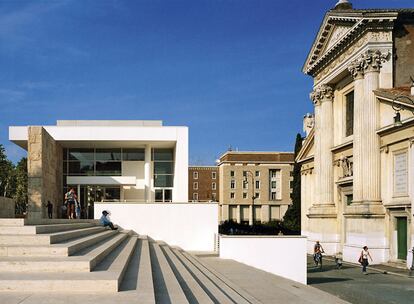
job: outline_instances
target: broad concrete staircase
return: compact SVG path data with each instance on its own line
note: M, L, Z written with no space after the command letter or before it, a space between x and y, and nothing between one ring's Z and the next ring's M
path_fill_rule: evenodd
M138 235L132 231L118 230L112 231L100 226L94 221L46 221L40 224L27 225L23 219L0 219L0 291L36 292L58 292L113 293L131 293L138 303L258 303L255 299L193 255L178 248L170 246L163 242L154 241L146 236Z

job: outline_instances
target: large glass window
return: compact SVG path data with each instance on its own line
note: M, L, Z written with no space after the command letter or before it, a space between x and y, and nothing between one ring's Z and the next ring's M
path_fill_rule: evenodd
M124 161L144 161L145 159L145 149L123 149L122 152L122 157Z
M120 176L121 174L121 162L119 161L96 161L96 170L95 175L100 176Z
M96 149L95 156L96 160L111 161L121 161L121 150L120 148L118 149Z
M154 148L152 151L152 158L154 161L154 187L164 188L173 187L174 173L174 149L160 149Z

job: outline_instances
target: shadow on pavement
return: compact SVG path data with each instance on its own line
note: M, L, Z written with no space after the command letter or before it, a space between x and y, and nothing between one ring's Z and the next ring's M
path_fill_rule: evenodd
M308 285L321 284L325 283L340 282L347 281L351 281L354 279L344 278L326 277L308 277L307 281Z

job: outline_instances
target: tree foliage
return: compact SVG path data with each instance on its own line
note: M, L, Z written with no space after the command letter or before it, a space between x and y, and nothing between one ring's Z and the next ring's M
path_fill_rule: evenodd
M298 232L300 235L301 227L301 175L300 171L302 166L295 161L293 169L293 187L291 196L292 200L292 205L288 209L284 215L283 224L286 228ZM296 137L295 148L294 153L295 159L302 147L302 136L298 133Z
M4 147L0 143L0 196L11 197L15 189L15 179L14 168L15 170L13 163L9 160L7 158Z
M27 158L22 158L18 163L15 168L16 187L13 198L15 202L16 214L23 214L27 211L28 197L28 185L27 162Z
M28 200L27 191L27 158L22 158L16 166L7 158L4 147L0 143L0 196L8 197L13 198L16 204L16 214L23 214L26 210Z

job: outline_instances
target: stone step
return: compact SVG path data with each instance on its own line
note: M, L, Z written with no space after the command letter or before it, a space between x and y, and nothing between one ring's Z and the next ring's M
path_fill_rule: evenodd
M40 272L34 273L0 272L0 291L36 292L82 292L89 293L100 292L104 293L113 292L117 292L118 288L118 281L115 275L108 272L84 273L46 273Z
M86 255L82 255L66 257L9 257L11 256L4 257L0 257L0 270L7 272L48 272L89 272L113 250L123 241L128 237L128 233L118 233L118 234L105 241L94 246Z
M5 226L24 226L25 220L26 219L20 218L0 218L0 227Z
M158 243L151 240L150 247L152 252L151 259L153 276L154 282L155 298L157 303L167 303L184 304L188 304L189 302L186 297L185 294L177 280L174 273L169 264Z
M207 276L197 267L188 259L184 256L182 252L176 248L172 248L173 253L176 254L177 258L180 260L196 279L206 292L208 292L210 296L215 303L234 304L234 303L226 294L217 283L212 280Z
M196 267L217 286L232 300L231 304L234 302L240 304L261 303L258 301L236 285L232 283L223 276L212 269L202 262L197 258L190 254L184 251L179 249L175 249L175 253L181 253L183 257L184 257Z
M44 256L68 256L72 255L78 251L104 240L109 237L110 237L118 232L117 230L107 230L103 231L100 231L96 234L89 235L75 239L70 240L63 243L60 243L48 245L0 245L0 256Z
M95 226L95 224L85 222L87 223L76 223L60 224L40 225L36 225L14 226L2 226L2 229L0 229L0 235L9 235L7 234L20 235L51 233L71 230L78 229Z
M141 244L141 246L139 263L137 279L136 288L137 293L139 296L139 303L151 304L155 304L155 298L154 285L152 273L149 244L148 237L146 236L141 236L139 237Z
M112 263L108 270L110 272L115 274L118 283L117 290L118 291L127 268L132 255L136 247L137 239L138 241L138 236L134 235L129 237L125 246Z
M85 228L47 234L33 235L0 235L0 245L23 245L27 244L38 245L47 245L56 243L95 233L105 230L105 228L100 226Z
M177 257L172 251L168 245L160 243L160 246L164 252L179 282L181 287L185 293L187 298L192 303L214 303L214 302L185 266Z

